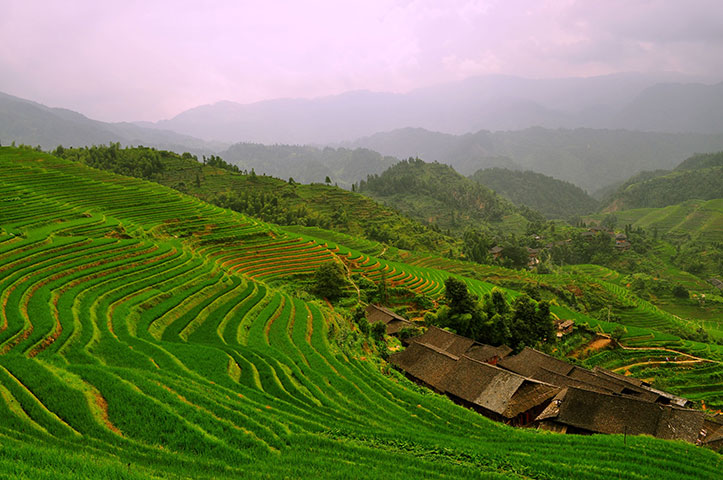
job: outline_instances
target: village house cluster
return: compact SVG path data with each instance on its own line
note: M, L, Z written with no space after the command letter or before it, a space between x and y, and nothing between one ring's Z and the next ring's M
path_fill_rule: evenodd
M627 235L624 233L606 229L596 225L592 225L588 230L581 233L580 235L583 240L589 241L599 234L607 235L615 240L615 248L619 251L625 251L630 250L632 246ZM555 247L571 245L573 240L569 239L549 242L540 248L525 247L527 252L527 268L532 271L542 262L541 257L542 253ZM504 247L497 245L488 250L489 255L495 260L498 260L504 256ZM538 235L533 235L533 239L538 242L543 239Z
M447 396L460 405L470 408L490 418L513 426L532 427L566 433L591 434L597 433L638 435L645 434L664 439L677 439L718 449L723 443L723 420L706 416L705 412L687 408L691 404L687 399L653 388L645 381L622 375L597 367L592 370L573 365L530 348L512 356L508 346L489 346L433 326L422 335L411 339L406 349L390 356L389 362L414 381Z

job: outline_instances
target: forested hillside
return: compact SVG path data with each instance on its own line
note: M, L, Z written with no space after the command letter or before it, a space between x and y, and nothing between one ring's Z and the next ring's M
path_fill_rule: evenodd
M718 153L702 154L697 154L690 157L685 160L678 165L674 170L689 170L723 166L723 152L716 152Z
M295 225L326 228L380 242L399 248L433 252L456 252L460 250L460 242L416 221L411 220L365 196L326 183L302 184L290 177L286 181L249 170L243 170L214 155L200 159L187 153L181 155L171 152L140 147L123 149L117 144L84 148L58 148L53 152L60 157L83 162L87 165L123 174L152 180L216 205L281 225ZM263 152L271 151L260 147Z
M518 205L524 205L540 212L548 218L566 219L594 212L598 207L598 202L587 194L584 190L568 182L563 181L541 174L530 171L516 171L500 168L492 168L477 171L470 178L500 194Z
M691 199L704 200L723 198L723 151L719 153L693 156L683 162L674 171L663 171L643 172L631 178L618 189L614 195L605 202L608 206L606 211L641 208L657 208L677 204Z
M515 216L523 221L537 220L541 218L540 214L529 209L516 207L509 201L496 195L493 191L461 175L448 165L437 163L427 163L422 160L410 158L395 165L379 175L369 176L366 181L360 182L359 191L390 206L412 217L441 228L459 232L469 227L486 229L495 224L500 224L507 217Z

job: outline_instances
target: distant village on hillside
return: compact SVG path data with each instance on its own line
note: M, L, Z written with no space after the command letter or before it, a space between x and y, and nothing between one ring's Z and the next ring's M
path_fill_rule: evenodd
M615 240L614 248L618 251L625 251L630 250L632 246L628 237L625 233L619 232L596 225L592 225L585 231L580 234L581 238L585 241L590 241L597 235L606 235ZM550 242L539 248L526 247L527 255L527 269L534 270L541 262L541 254L546 250L571 244L572 240L568 238L567 240L559 240L554 242ZM487 250L492 259L497 260L505 256L504 247L497 245ZM533 235L534 240L538 242L543 239L538 235Z

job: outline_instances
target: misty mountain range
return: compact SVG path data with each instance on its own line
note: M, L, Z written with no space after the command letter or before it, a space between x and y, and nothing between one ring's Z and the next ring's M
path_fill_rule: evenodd
M167 120L141 125L161 128L201 138L230 142L306 144L325 144L347 141L394 129L413 127L453 134L461 134L483 130L497 131L518 130L537 126L547 128L606 128L664 132L723 133L723 84L672 83L691 80L678 75L617 74L587 78L541 79L537 80L506 76L483 76L399 94L358 91L313 99L279 99L247 104L224 102L196 107Z
M79 113L64 108L51 108L41 104L9 95L0 92L0 143L6 145L12 142L51 149L59 145L70 146L80 146L106 144L110 142L119 142L125 145L143 145L176 151L189 151L193 153L204 153L224 149L227 145L202 140L167 130L146 128L129 122L111 123L92 120Z
M641 170L669 169L692 154L723 150L723 84L681 83L696 80L678 75L620 74L600 77L536 80L505 76L486 76L412 91L406 94L354 92L308 100L279 99L245 105L227 102L197 107L168 120L156 122L112 123L95 121L71 110L50 107L0 93L0 144L15 142L51 149L58 145L77 146L119 142L125 145L143 145L180 152L188 151L199 156L214 153L245 169L303 182L322 182L327 175L344 187L381 171L399 158L415 157L449 164L466 176L489 167L531 170L573 183L592 193L603 187L621 182ZM323 149L322 144L341 148ZM301 147L280 144L307 144Z
M471 175L480 169L497 167L522 170L530 170L573 183L592 193L606 186L624 181L634 174L644 170L671 169L693 153L705 153L723 150L723 134L673 133L645 132L580 128L574 129L546 129L537 127L516 131L496 132L482 131L458 136L410 128L381 133L344 144L347 148L367 148L383 155L405 158L410 156L448 164L464 175Z

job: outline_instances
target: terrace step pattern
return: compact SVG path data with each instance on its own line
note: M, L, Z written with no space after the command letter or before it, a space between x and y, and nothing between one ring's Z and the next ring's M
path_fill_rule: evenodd
M0 469L32 477L39 458L61 478L94 458L119 477L129 475L131 464L145 467L138 478L169 471L198 478L283 477L317 476L344 477L467 478L553 477L606 478L623 468L664 478L714 478L718 472L706 451L688 454L695 460L666 474L679 453L674 448L645 438L629 442L627 453L610 455L610 440L587 438L578 448L585 453L561 460L551 453L570 443L568 438L507 429L394 377L388 378L371 359L350 357L330 339L346 322L319 302L305 302L272 286L287 276L310 273L323 262L338 261L373 280L385 275L390 283L430 294L440 293L445 273L428 268L386 262L341 245L284 230L201 202L157 185L104 172L35 152L0 148L0 446ZM644 450L648 463L638 467L636 452ZM479 292L488 287L478 281L470 285ZM8 461L8 447L21 461ZM58 454L68 459L58 466ZM595 470L584 468L593 459Z

